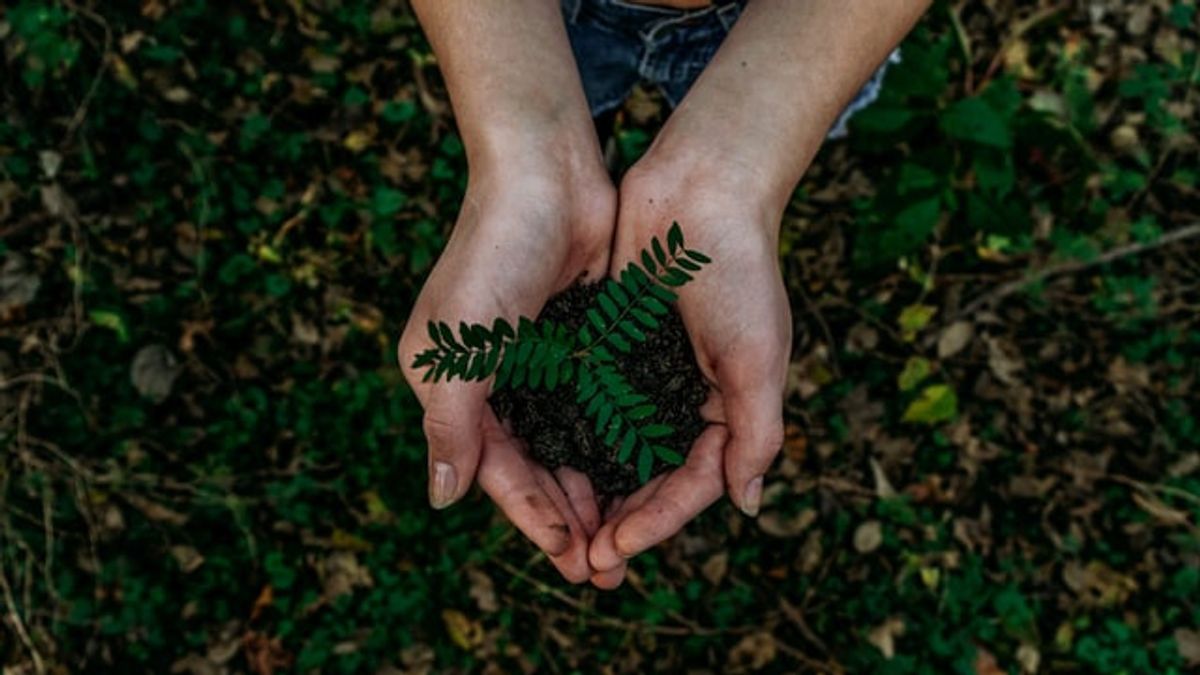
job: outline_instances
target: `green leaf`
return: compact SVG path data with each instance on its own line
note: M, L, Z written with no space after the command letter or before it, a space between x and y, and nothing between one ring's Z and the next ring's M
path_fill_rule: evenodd
M930 361L922 357L915 356L908 359L903 370L898 379L898 385L901 391L905 392L913 390L917 385L931 374L932 368Z
M650 417L657 412L657 407L651 403L633 408L625 413L625 417L631 421L639 421Z
M502 318L496 318L493 324L492 331L492 336L497 342L503 340L512 339L515 335L513 328L507 321Z
M649 330L657 330L661 325L659 322L653 315L646 311L635 307L630 310L632 315Z
M679 258L675 261L682 269L692 272L697 272L701 270L701 266L685 258Z
M914 304L906 307L902 310L897 322L901 330L902 336L905 341L912 341L918 332L925 328L936 313L938 309L932 305Z
M653 460L653 452L649 446L643 444L639 453L638 464L637 468L639 479L643 484L650 480Z
M483 347L483 341L479 339L479 335L473 330L473 326L469 326L467 323L460 321L459 326L459 334L462 340L463 344L470 348L478 349Z
M487 357L480 378L482 380L496 371L502 351L501 346L496 346L487 352Z
M607 431L603 439L605 444L610 447L614 447L616 445L622 426L620 417L613 417L608 425Z
M606 293L602 293L597 296L597 301L601 308L610 319L614 319L618 316L619 311L612 299Z
M657 270L655 263L648 250L643 250L641 253L642 266L645 268L645 272L649 274L655 274Z
M657 445L653 447L654 454L660 459L668 463L676 465L680 465L684 463L684 457L678 453L664 446Z
M523 342L518 342L516 346L516 351L515 355L516 365L521 366L526 366L529 364L531 355L536 343L532 342L525 341Z
M605 402L599 407L598 416L596 417L595 432L598 435L604 432L605 428L612 416L614 409L610 403Z
M606 336L606 340L622 353L631 353L631 346L627 340L617 333L610 333Z
M657 237L654 237L651 242L655 258L659 264L665 267L667 264L667 256L663 248L661 243Z
M918 398L909 405L903 416L903 421L916 423L933 424L950 421L957 417L957 396L953 389L946 384L928 386L921 393Z
M641 428L640 434L643 438L652 439L667 437L674 433L674 429L668 425L662 424L651 424Z
M427 329L430 337L433 343L441 348L442 344L441 336L435 322L429 321L427 324Z
M557 388L559 381L559 366L561 362L554 360L550 360L545 367L545 381L546 389L553 390Z
M597 361L604 362L610 362L615 360L611 352L608 351L607 348L602 345L597 344L592 347L591 353Z
M646 286L651 284L647 271L634 264L630 264L628 268L631 278L633 278L639 286ZM643 262L649 259L645 251L643 251ZM655 269L647 268L651 271L648 273L653 273Z
M575 370L574 363L571 359L567 359L562 362L559 376L561 383L566 384L572 380Z
M680 287L684 285L692 279L691 275L677 268L671 268L659 277L659 280L671 287Z
M673 303L678 300L678 296L671 290L657 284L649 285L649 292L664 303Z
M972 97L957 101L940 115L939 122L944 132L952 138L1006 150L1012 147L1012 138L1008 120L998 112L981 97Z
M504 356L501 361L494 386L495 389L499 389L505 386L510 380L514 367L515 355L511 344L504 348Z
M673 222L668 231L667 238L668 246L673 256L677 254L684 244L683 240L683 236L681 228L677 222Z
M685 252L686 257L701 265L711 263L711 259L706 255L698 251L690 249L686 249Z
M640 298L639 303L653 314L661 316L668 313L668 307L656 298L652 296L648 295Z
M627 462L631 456L637 441L636 429L630 428L626 431L618 451L617 457L617 461L621 463Z
M444 322L438 322L438 328L444 343L455 351L462 351L463 347L457 342L449 325Z
M644 342L647 340L647 336L630 320L622 320L618 325L621 330L633 340L637 342Z
M621 285L612 279L607 279L605 285L607 292L621 307L627 307L629 303L629 297Z
M440 352L437 348L431 348L420 352L414 359L410 367L413 369L423 368L436 362L437 357Z
M598 311L593 308L589 308L586 312L587 317L592 324L602 336L607 331L607 326Z

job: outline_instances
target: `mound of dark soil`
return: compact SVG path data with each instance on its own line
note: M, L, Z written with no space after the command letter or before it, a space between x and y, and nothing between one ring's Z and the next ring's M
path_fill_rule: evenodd
M584 406L576 403L573 388L560 386L556 391L505 388L493 394L491 404L498 416L511 422L514 432L526 441L533 457L552 470L566 464L589 475L597 495L618 495L630 493L640 485L634 461L624 464L616 462L616 450L606 445L602 437L594 432L595 425L584 413ZM619 370L636 390L648 396L658 409L653 420L673 426L676 432L663 440L663 445L685 456L705 425L698 411L707 394L707 388L697 365L681 319L674 310L662 320L662 326L628 354L614 352ZM577 328L585 321L585 310L592 305L599 291L599 285L573 287L551 299L539 316ZM654 473L660 473L671 467L656 459Z

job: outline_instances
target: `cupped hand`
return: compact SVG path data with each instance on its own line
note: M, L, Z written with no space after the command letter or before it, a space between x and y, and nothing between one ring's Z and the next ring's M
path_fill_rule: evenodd
M649 244L652 237L664 237L673 220L681 225L688 247L706 253L713 261L679 291L678 305L701 371L710 386L710 395L701 412L709 425L693 445L684 465L653 479L614 508L594 536L589 551L593 584L608 589L622 583L628 558L666 540L727 491L734 504L751 517L758 513L764 476L783 441L782 401L791 341L791 316L778 262L778 228L783 208L759 195L753 171L714 171L713 162L660 161L648 155L622 180L612 269L621 269Z
M498 316L514 322L520 316L535 317L550 296L580 280L596 280L607 272L616 206L615 192L596 155L595 166L564 166L553 158L509 156L495 166L473 166L459 219L447 245L417 299L397 348L402 371L424 408L423 425L429 448L429 500L434 508L445 508L462 497L475 479L520 531L539 547L570 582L585 582L592 573L586 557L589 543L601 520L588 478L568 468L551 473L529 457L523 444L499 421L487 402L490 382L421 382L425 372L411 369L415 355L431 346L425 326L431 321L490 323Z

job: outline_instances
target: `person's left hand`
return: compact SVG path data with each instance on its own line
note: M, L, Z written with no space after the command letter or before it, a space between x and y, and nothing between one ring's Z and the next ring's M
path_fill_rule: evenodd
M651 153L628 172L619 189L620 203L611 270L614 276L657 236L663 239L673 220L681 225L688 247L704 252L714 260L679 290L678 305L702 374L710 385L710 396L700 412L709 425L693 445L684 465L659 476L613 506L589 547L593 585L615 589L623 580L628 559L670 537L728 490L731 500L747 515L756 516L760 505L764 475L783 443L782 401L791 344L791 315L778 263L778 230L783 208L760 187L764 184L753 170L718 171L710 158L657 158Z

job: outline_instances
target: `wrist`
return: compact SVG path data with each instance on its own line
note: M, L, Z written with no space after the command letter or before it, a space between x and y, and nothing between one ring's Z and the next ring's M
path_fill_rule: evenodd
M621 185L622 209L627 201L645 206L654 205L652 210L660 212L660 217L648 219L648 223L660 220L666 224L686 216L738 223L773 240L777 239L782 215L794 186L783 182L766 167L703 141L669 138L661 135L636 165L630 169Z

